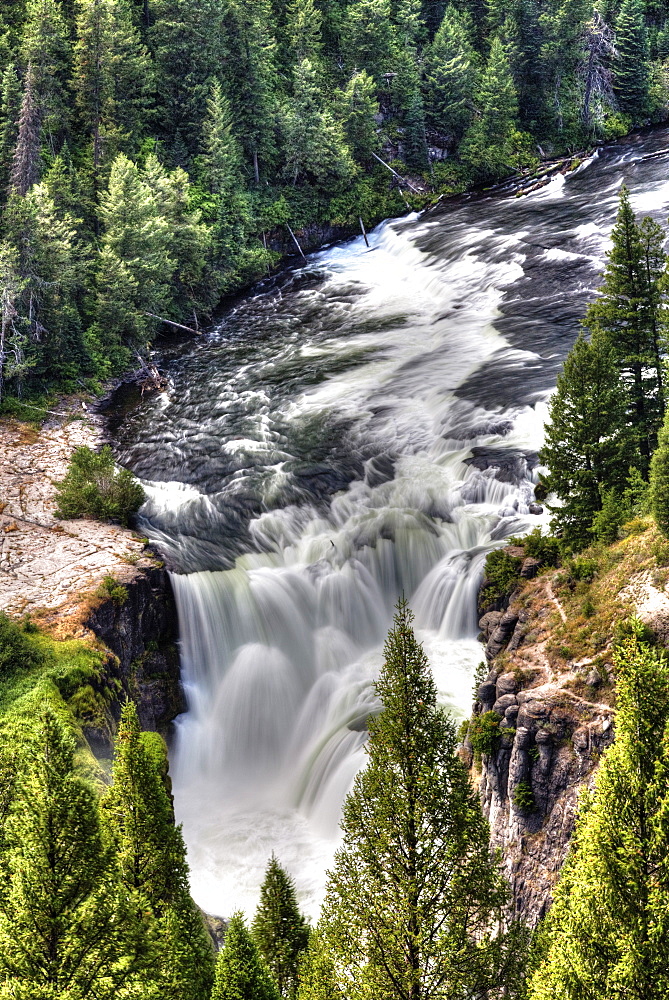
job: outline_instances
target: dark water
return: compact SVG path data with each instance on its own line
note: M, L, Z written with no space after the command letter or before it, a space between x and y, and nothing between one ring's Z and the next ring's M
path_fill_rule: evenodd
M542 521L528 514L549 393L599 279L622 180L629 184L635 209L663 221L669 212L669 155L643 159L669 145L669 131L660 130L607 148L569 175L524 198L478 197L447 203L441 212L384 224L372 234L369 253L360 239L314 256L302 267L268 282L225 313L211 334L165 358L171 386L119 418L116 436L120 455L147 483L150 499L143 512L143 527L180 572L173 577L180 613L183 664L192 708L182 724L174 763L177 812L184 822L197 901L216 913L253 905L265 861L273 849L293 871L307 907L316 908L332 852L341 802L363 757L364 718L375 703L371 686L395 599L403 590L409 597L445 703L462 712L467 706L473 668L481 655L476 637L475 596L487 550Z

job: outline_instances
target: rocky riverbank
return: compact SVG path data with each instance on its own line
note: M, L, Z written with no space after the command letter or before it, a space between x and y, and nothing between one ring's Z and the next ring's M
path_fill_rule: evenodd
M518 562L518 577L492 608L483 603L480 625L486 656L487 674L481 679L463 748L490 824L492 846L501 850L517 914L534 925L546 911L573 833L580 790L593 784L600 756L613 739L615 723L615 674L611 646L630 615L640 616L663 645L669 634L669 548L649 523L614 546L569 562L561 568L546 568L539 559L526 557L522 546L509 546L506 553Z
M176 648L177 616L167 573L141 537L129 529L90 520L60 520L55 513L55 484L64 476L72 451L82 445L97 447L104 441L101 423L80 398L60 399L41 426L8 418L0 419L0 609L13 617L27 616L55 639L82 639L96 645L105 655L105 666L99 687L116 694L107 700L107 714L97 713L84 728L92 744L102 755L108 751L120 702L130 696L137 702L143 728L165 731L172 719L184 709Z

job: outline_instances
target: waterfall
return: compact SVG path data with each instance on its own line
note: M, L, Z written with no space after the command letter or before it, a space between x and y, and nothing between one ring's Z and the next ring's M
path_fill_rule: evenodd
M142 512L142 527L170 562L179 615L182 667L190 710L179 720L172 762L176 811L188 844L195 900L210 912L253 911L267 858L273 850L295 877L303 907L315 917L336 843L342 801L364 759L366 719L378 709L373 688L397 597L406 594L434 672L441 702L457 717L469 710L473 670L483 655L477 636L476 597L487 552L546 520L529 514L548 398L601 266L623 172L635 171L637 197L664 215L669 197L662 160L641 161L641 153L667 139L658 135L611 149L524 199L466 199L448 206L443 215L384 223L371 235L369 252L361 238L312 256L305 265L271 280L230 308L207 338L166 358L171 388L127 413L118 432L120 457L143 477L149 499Z

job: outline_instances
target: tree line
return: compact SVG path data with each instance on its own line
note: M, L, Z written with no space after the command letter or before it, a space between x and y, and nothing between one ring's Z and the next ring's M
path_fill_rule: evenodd
M567 358L549 407L549 418L541 459L549 469L541 488L556 495L560 504L552 507L554 528L566 549L578 551L597 541L614 542L623 522L652 511L662 532L669 533L669 422L667 416L669 385L666 360L669 334L669 263L665 249L667 230L647 216L638 222L631 207L628 189L623 184L611 246L598 295L586 311L582 331Z
M223 295L265 274L276 258L267 236L287 225L371 223L404 210L409 191L400 192L379 156L401 175L409 171L428 189L450 191L499 178L551 151L571 150L665 116L667 104L668 11L662 0L549 0L541 5L526 0L292 0L7 0L0 2L0 293L0 392L19 393L89 387L130 365L167 321L197 328Z

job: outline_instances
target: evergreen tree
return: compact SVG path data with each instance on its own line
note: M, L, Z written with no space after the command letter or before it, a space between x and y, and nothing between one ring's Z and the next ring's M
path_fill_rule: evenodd
M75 48L75 80L80 114L93 146L93 164L96 172L104 160L110 162L119 151L136 152L146 119L148 95L151 79L150 62L133 22L131 9L125 0L80 0L77 22L77 40Z
M279 994L260 956L246 927L241 913L236 913L232 918L226 932L223 948L219 954L211 1000L279 1000Z
M31 65L29 65L26 74L18 128L17 140L11 166L11 186L18 195L25 195L30 188L39 178L39 170L41 117L35 94L35 76Z
M351 71L366 70L375 80L378 88L383 84L383 75L394 70L394 42L390 0L360 0L348 7L346 20L343 26L342 44L347 64Z
M180 828L175 827L171 803L156 764L156 754L149 741L153 734L141 734L135 704L127 703L124 707L116 741L112 785L103 802L104 814L116 844L121 881L139 906L148 906L158 925L159 973L159 995L166 1000L201 1000L208 997L212 982L214 962L212 945L199 912L190 898L185 850ZM161 756L166 767L164 748Z
M296 1000L343 1000L344 993L336 978L333 960L320 932L316 929L309 934L309 944L300 964L299 975L299 987Z
M299 960L308 943L309 930L304 917L299 912L293 881L272 854L261 889L260 902L251 929L251 935L275 982L281 995L285 997L294 997L297 989Z
M322 17L320 11L313 0L292 0L287 9L290 63L297 66L303 59L308 59L312 64L318 66L322 46L321 37Z
M308 60L303 60L296 69L294 81L294 98L286 109L284 127L285 174L295 184L300 180L331 190L352 175L354 166L344 141L343 130L328 111L321 110L322 102L313 67Z
M440 133L445 133L458 142L472 119L476 73L476 57L469 39L468 27L463 17L453 6L449 5L426 57L425 80L427 119L430 126Z
M652 512L656 522L663 534L669 536L669 416L666 416L664 424L659 434L657 447L652 456L650 472L650 503Z
M638 637L645 628L638 622L636 632L614 655L617 677L616 739L600 763L593 793L584 792L569 857L562 871L551 910L541 934L545 943L545 957L530 983L529 1000L624 1000L661 1000L669 992L669 850L669 672L665 654L644 645Z
M46 709L37 724L32 742L21 751L20 770L6 832L10 883L5 896L0 899L0 980L8 996L67 996L69 1000L87 1000L91 997L112 1000L122 987L130 997L138 973L149 958L144 922L125 910L117 885L113 854L102 835L95 795L90 786L74 774L75 742L51 709Z
M161 214L153 190L143 179L137 166L121 153L112 164L108 191L101 197L100 216L104 228L97 269L98 281L97 326L88 331L89 343L102 373L128 361L127 345L146 346L158 322L150 315L165 316L170 300L170 280L175 263L170 254L170 236L168 224Z
M0 243L0 402L4 399L6 382L24 373L24 360L27 343L27 336L20 322L17 306L17 301L22 290L22 284L18 273L16 248L5 242Z
M602 506L602 493L607 490L622 492L631 456L629 437L626 428L624 402L613 353L606 345L590 343L581 335L566 359L562 373L558 376L556 392L551 400L541 461L549 467L548 488L560 498L561 506L552 509L554 525L568 546L578 549L586 546L593 540L590 531L594 518Z
M207 107L207 114L203 126L202 156L200 158L200 171L203 185L214 195L229 196L243 185L241 174L241 152L232 127L233 122L229 101L223 92L220 81L214 81Z
M616 222L612 232L612 240L599 297L587 310L584 324L593 332L593 341L608 344L616 357L628 406L628 420L637 442L640 472L647 478L651 453L661 421L660 415L663 404L662 371L657 362L660 299L658 291L659 274L658 255L661 256L661 237L653 226L645 228L647 239L644 246L630 203L628 189L623 185Z
M0 199L4 199L7 194L13 158L18 136L18 125L21 106L21 87L15 64L11 61L6 67L2 76L0 103Z
M235 119L235 132L250 164L256 185L269 174L277 156L276 137L278 118L277 88L278 84L275 57L276 45L273 30L271 11L266 0L250 5L238 0L230 0L224 18L224 36L228 57L225 64L226 90Z
M51 153L58 152L67 132L70 110L68 98L68 87L71 64L71 47L68 29L60 3L56 0L27 0L26 19L21 50L24 65L32 67L34 99L38 109L42 130L42 137Z
M380 143L376 118L379 112L379 106L376 96L376 88L372 77L364 70L352 75L345 89L337 94L337 113L344 126L345 139L356 161L362 165L373 160L372 154L380 148Z
M465 768L456 754L457 739L452 721L437 706L435 686L425 655L413 632L411 613L402 599L384 649L384 663L376 689L383 706L381 714L369 719L368 765L358 776L344 806L342 825L344 838L328 880L321 927L334 962L337 978L350 998L394 996L398 1000L477 996L512 985L502 969L508 959L504 936L490 937L491 928L499 924L507 899L507 889L489 850L487 826Z
M621 110L630 116L634 123L642 122L648 112L649 85L648 72L648 48L643 5L640 0L623 0L615 25L614 90Z
M466 133L460 149L460 156L476 175L482 178L495 178L510 172L514 158L514 145L517 128L517 97L508 58L499 37L494 37L488 61L480 80L477 96L478 116Z

